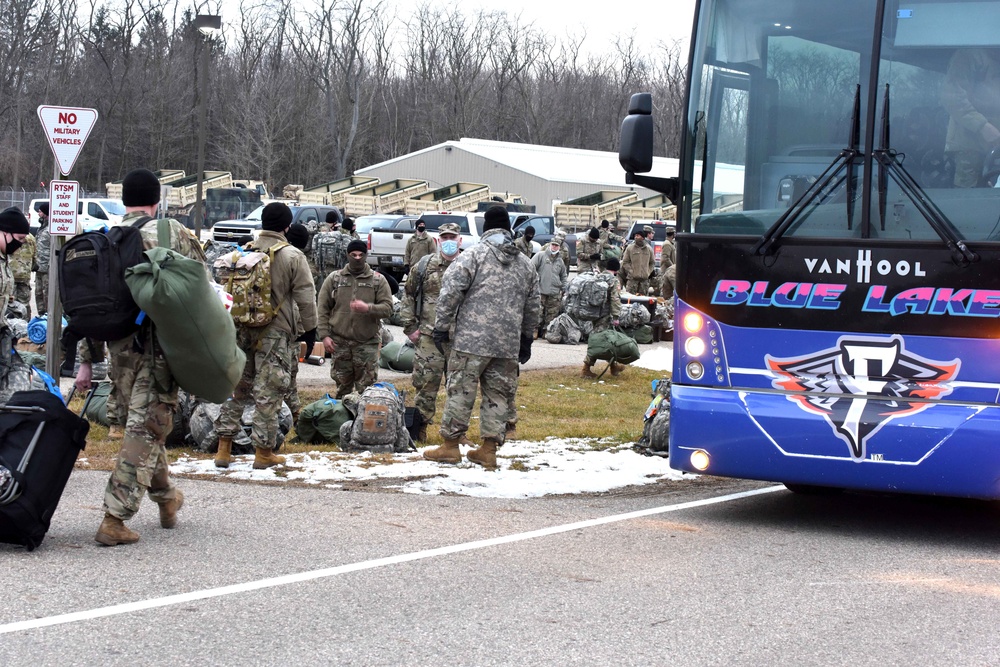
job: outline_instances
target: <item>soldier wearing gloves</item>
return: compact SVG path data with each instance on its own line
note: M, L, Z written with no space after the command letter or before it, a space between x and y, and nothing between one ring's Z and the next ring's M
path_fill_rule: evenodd
M425 450L422 455L429 460L453 464L461 462L460 445L473 445L466 437L477 390L481 390L480 427L482 444L468 452L469 461L490 469L495 469L497 448L503 444L510 405L517 388L518 362L525 363L530 359L533 336L538 324L540 305L538 275L527 258L515 247L510 230L510 217L504 208L495 205L486 212L483 233L480 243L460 255L443 276L432 337L442 351L445 343L452 342L452 350L448 360L447 397L440 432L445 441L442 446Z

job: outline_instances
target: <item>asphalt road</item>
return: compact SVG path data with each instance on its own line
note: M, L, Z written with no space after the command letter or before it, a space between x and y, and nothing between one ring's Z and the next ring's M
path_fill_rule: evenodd
M711 478L628 489L607 495L504 500L266 486L181 480L188 499L175 530L159 529L155 506L147 502L132 524L143 539L130 547L102 548L93 543L106 473L75 472L45 543L35 553L0 545L0 664L9 665L236 665L771 665L996 665L1000 656L995 621L1000 592L996 504L921 498L848 495L832 498L801 497L765 484ZM12 624L75 613L51 626L25 627ZM742 491L764 491L758 495L730 498Z

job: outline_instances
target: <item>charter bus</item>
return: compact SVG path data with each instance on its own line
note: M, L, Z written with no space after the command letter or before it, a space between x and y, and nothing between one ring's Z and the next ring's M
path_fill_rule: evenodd
M627 182L665 192L677 205L676 317L669 454L673 467L694 472L780 482L797 492L854 489L986 498L1000 498L1000 142L1000 0L701 0L695 10L679 171L674 179L651 173L654 134L653 103L649 94L633 95L622 128L620 155Z

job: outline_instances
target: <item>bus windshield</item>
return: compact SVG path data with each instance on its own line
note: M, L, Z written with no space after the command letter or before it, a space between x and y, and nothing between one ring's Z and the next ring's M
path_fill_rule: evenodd
M760 236L791 210L784 237L892 239L917 241L944 238L941 228L962 240L980 242L1000 239L1000 114L1000 17L1000 3L933 0L887 2L884 17L876 17L876 5L865 0L822 3L800 0L705 0L700 7L691 72L683 180L687 185L679 224L682 231Z

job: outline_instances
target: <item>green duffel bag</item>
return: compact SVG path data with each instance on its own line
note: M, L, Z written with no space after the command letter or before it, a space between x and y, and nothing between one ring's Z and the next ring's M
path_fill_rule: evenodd
M649 344L653 342L653 333L651 325L642 325L635 328L622 330L639 344Z
M171 371L179 386L191 394L213 403L221 403L230 397L240 378L246 361L243 351L237 346L235 324L209 281L205 266L170 249L169 241L170 229L168 220L158 220L157 228L159 246L143 252L148 260L127 269L125 279L135 302L154 323L156 335Z
M326 395L326 397L309 404L302 408L295 427L298 438L304 443L330 443L339 444L339 434L341 425L355 418L343 402Z
M109 382L101 382L93 385L92 394L86 402L86 410L83 417L92 423L97 423L106 426L110 425L107 419L107 402L113 385Z
M415 351L415 347L406 342L392 341L383 346L379 358L379 367L400 372L412 372L414 365Z
M622 250L619 248L610 246L603 249L602 254L602 260L606 262L608 260L613 258L619 260L620 260L622 255Z
M636 341L623 332L612 329L607 329L591 334L588 340L587 356L592 359L602 360L624 364L629 364L639 359L640 355Z

